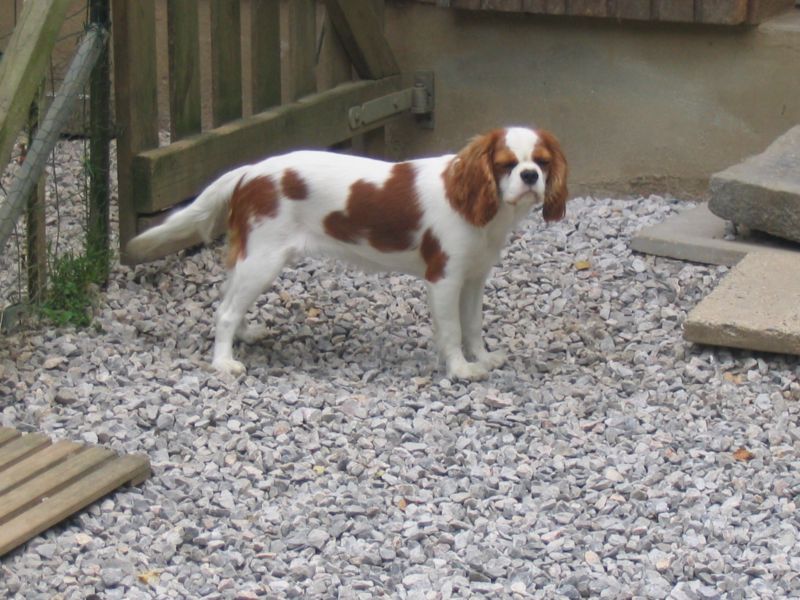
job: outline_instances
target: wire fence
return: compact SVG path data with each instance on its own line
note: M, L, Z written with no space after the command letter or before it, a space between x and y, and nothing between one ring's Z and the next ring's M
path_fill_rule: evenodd
M12 156L0 179L0 334L12 330L25 316L40 312L29 309L46 307L52 310L71 301L67 296L92 282L99 283L107 276L110 243L109 202L110 191L109 176L110 101L107 46L108 0L88 0L67 16L45 77L30 110L27 126L19 132ZM18 23L16 12L13 23L0 23L0 47ZM76 304L69 310L86 311Z

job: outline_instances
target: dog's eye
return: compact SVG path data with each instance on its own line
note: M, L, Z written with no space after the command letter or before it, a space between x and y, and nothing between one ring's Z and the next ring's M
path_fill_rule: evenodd
M550 165L551 161L549 159L539 158L540 159L535 159L534 162L542 169L547 169Z
M511 171L516 167L518 163L513 161L512 162L508 162L501 165L503 169L507 171Z

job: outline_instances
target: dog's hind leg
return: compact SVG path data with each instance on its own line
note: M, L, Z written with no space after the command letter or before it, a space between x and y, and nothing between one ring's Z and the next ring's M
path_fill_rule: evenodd
M213 363L213 367L219 371L236 375L244 372L245 368L243 364L233 358L233 341L248 309L257 298L275 279L283 267L287 258L285 253L277 250L271 256L253 255L237 262L231 271L223 299L217 311Z

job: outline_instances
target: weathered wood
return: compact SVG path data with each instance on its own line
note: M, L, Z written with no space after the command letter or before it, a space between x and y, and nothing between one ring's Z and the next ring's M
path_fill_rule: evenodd
M712 24L723 24L730 25L741 24L747 21L748 0L697 0L695 16L696 20L703 23Z
M50 444L50 440L46 436L39 434L29 434L17 438L4 446L0 458L0 471L8 467L18 461L23 459L30 454L41 448Z
M397 74L401 71L383 32L382 25L371 0L324 0L332 21L346 50L359 76L364 79L378 79Z
M608 16L607 5L607 0L567 0L567 14L576 16L593 17L603 17Z
M167 16L169 66L169 95L171 140L181 139L201 131L200 57L198 7L197 0L168 0Z
M0 503L0 532L5 529L5 522L39 502L45 496L50 497L53 491L60 489L85 473L96 468L114 455L112 451L97 447L92 447L69 458L56 469L47 471L4 494Z
M651 4L650 0L609 0L609 15L621 19L649 20L651 17Z
M12 440L13 440L21 435L16 429L0 427L0 447Z
M211 38L212 104L212 125L216 127L242 117L242 77L240 4L238 0L211 0L210 6Z
M53 467L82 448L78 444L64 440L43 448L13 465L0 470L0 496L13 488L35 477L44 471Z
M9 162L14 142L28 119L28 109L35 96L49 62L50 56L71 0L40 0L35 2L24 2L22 13L0 61L0 165L5 165Z
M795 5L795 0L749 0L747 20L747 24L757 24L777 14L791 10Z
M158 116L156 86L155 19L154 0L112 0L113 21L114 63L117 133L119 224L122 263L126 261L124 250L126 244L136 233L136 211L134 205L134 191L131 176L132 157L141 151L158 146Z
M280 45L280 2L276 0L256 0L251 3L250 28L247 34L250 38L251 50L251 62L250 77L252 84L252 110L254 114L280 104L281 100L281 68Z
M111 246L110 199L110 147L112 136L110 54L107 40L99 55L91 74L90 85L89 161L88 166L90 174L86 240L86 252L90 260L102 270L102 281L105 281L110 268ZM110 25L110 8L108 0L90 0L90 19L93 24L108 29Z
M62 487L51 488L47 493L47 499L31 506L22 513L4 523L0 529L0 556L5 553L121 486L127 483L137 484L149 475L149 463L145 457L139 456L127 455L108 460L94 467L77 480ZM78 458L96 449L91 448L78 455ZM5 496L13 496L20 487Z
M195 195L220 174L236 166L258 160L274 153L302 147L326 147L384 124L380 121L363 128L354 130L349 127L347 114L350 107L400 89L401 83L399 76L375 81L366 81L343 84L335 88L245 119L219 127L189 139L179 141L169 146L143 152L135 158L133 166L138 208L141 213L151 213L168 208L178 202Z
M481 8L488 10L499 11L518 12L522 10L522 0L481 0Z
M316 15L314 0L293 0L289 3L288 26L288 79L287 83L289 100L295 100L316 92L315 66L316 60Z
M341 83L352 79L352 67L349 57L329 16L325 10L322 28L322 40L317 71L317 90L322 91L330 89Z
M654 0L653 11L653 18L661 21L682 22L693 22L695 17L695 0Z

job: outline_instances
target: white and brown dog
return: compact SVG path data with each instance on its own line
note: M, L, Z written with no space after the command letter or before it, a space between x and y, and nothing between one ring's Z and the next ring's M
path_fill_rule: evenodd
M246 310L294 257L308 255L340 258L370 270L405 272L426 279L437 339L451 377L479 379L506 360L503 352L487 352L482 339L482 304L484 284L490 269L497 262L510 230L534 207L541 206L544 221L560 220L565 215L567 164L558 141L547 131L515 127L495 130L472 140L459 154L394 163L326 152L296 151L232 170L209 185L192 204L130 241L126 251L136 260L150 260L178 241L201 237L208 242L227 224L229 281L217 313L213 364L218 370L235 374L245 371L243 364L233 358L232 343L241 330Z

